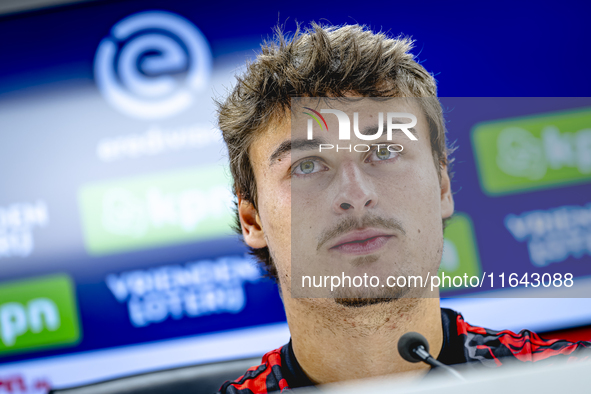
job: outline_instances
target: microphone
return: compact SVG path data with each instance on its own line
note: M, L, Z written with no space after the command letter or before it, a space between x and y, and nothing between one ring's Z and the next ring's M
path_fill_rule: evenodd
M429 345L427 339L422 335L416 332L407 332L398 340L398 351L402 358L412 363L424 362L432 366L441 368L458 379L465 381L465 378L459 374L456 370L444 364L432 357L429 351Z

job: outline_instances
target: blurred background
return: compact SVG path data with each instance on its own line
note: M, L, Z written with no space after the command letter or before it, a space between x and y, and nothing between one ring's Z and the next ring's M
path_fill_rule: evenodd
M417 40L413 54L437 79L451 139L456 146L453 188L458 213L447 230L442 269L449 274L464 272L479 276L488 273L572 273L576 284L587 284L591 275L591 94L588 11L582 3L564 2L550 10L512 2L474 3L392 2L362 7L357 3L322 4L226 2L148 1L0 0L0 295L0 385L20 393L43 393L50 387L66 387L155 370L258 357L290 340L282 305L274 282L263 278L238 237L232 234L232 201L225 149L215 123L214 98L223 98L247 60L255 58L261 43L278 23L293 33L297 22L361 23L394 36L404 34ZM498 285L472 289L446 289L441 304L461 311L469 323L496 329L534 329L548 337L591 339L591 303L587 297L567 298L556 293L538 293L528 298Z

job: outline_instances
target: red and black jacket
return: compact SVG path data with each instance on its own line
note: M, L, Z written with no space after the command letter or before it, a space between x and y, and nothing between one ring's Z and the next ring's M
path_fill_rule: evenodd
M444 339L438 360L447 365L467 363L478 363L491 367L500 367L508 360L517 360L525 362L536 362L554 357L582 360L588 357L588 353L577 355L577 350L591 348L591 342L571 342L564 340L544 340L531 331L523 330L517 334L507 330L496 331L470 325L465 322L461 314L449 309L441 308ZM237 380L225 382L220 389L220 394L264 394L276 391L280 392L286 389L311 386L312 382L307 377L297 362L290 341L289 343L264 355L260 365L251 368Z

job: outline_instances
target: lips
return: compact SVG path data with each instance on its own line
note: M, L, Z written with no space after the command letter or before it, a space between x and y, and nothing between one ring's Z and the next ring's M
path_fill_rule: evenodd
M329 249L338 251L346 254L359 255L370 254L375 252L384 246L393 235L385 233L382 231L371 229L367 229L363 230L358 230L351 232L337 240L334 245Z

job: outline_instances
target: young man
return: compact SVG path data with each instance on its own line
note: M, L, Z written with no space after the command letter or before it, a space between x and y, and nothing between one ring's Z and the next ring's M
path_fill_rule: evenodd
M287 41L278 31L276 42L265 44L261 54L248 67L227 99L219 104L219 125L228 148L237 201L237 228L252 252L278 282L291 334L290 343L265 355L261 365L249 369L242 377L222 385L220 393L263 393L313 385L403 372L426 373L430 367L421 363L413 364L403 360L396 349L400 336L412 330L426 336L433 356L445 364L476 362L498 367L503 356L534 362L558 354L566 355L591 344L541 340L535 333L495 332L467 324L459 313L439 307L438 291L412 285L384 286L389 275L419 278L426 273L437 273L443 250L444 223L454 212L448 167L450 163L441 108L437 99L435 79L410 55L411 40L391 39L358 26L328 27L315 26ZM361 276L367 273L383 286L371 285L330 288L330 283L320 286L304 284L323 278ZM350 125L355 134L343 137L341 131Z

